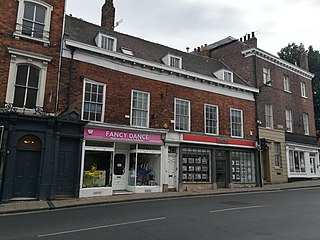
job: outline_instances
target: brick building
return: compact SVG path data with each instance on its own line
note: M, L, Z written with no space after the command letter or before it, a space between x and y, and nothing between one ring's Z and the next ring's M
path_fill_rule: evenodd
M0 112L1 148L0 165L0 201L8 201L14 199L44 199L53 198L59 195L68 195L75 196L79 188L79 179L80 139L83 133L82 129L85 123L80 121L75 112L60 108L61 112L59 116L57 115L59 84L60 77L59 72L61 64L60 56L64 17L65 0L10 0L0 2L0 56L1 61L0 68L0 101L1 105Z
M300 66L293 65L257 47L257 40L253 33L238 40L232 37L229 37L215 43L206 46L202 48L195 49L195 53L219 59L230 66L236 74L249 81L251 85L259 89L260 93L256 95L257 103L257 118L260 124L259 129L259 135L263 142L266 141L267 149L263 149L261 153L263 170L263 177L266 182L275 183L285 182L291 180L305 178L314 178L320 176L319 165L319 157L316 139L313 104L312 79L314 75L308 71L308 63L306 54L302 54L300 58Z
M231 69L221 62L211 58L194 55L117 32L113 30L114 16L113 1L107 0L102 9L102 24L98 26L70 16L66 16L65 29L65 37L62 58L61 92L58 111L68 106L80 114L82 120L89 121L84 132L80 185L80 197L114 194L119 191L142 192L156 192L169 190L212 189L219 187L234 187L246 184L255 186L260 183L258 157L256 145L256 136L257 132L254 95L259 90L249 85L242 77L233 73Z

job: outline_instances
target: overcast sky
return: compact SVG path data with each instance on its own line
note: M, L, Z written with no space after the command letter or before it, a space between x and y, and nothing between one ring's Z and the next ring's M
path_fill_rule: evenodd
M191 51L196 47L206 44L210 44L229 36L236 38L242 37L247 33L255 32L258 42L258 47L275 55L282 48L293 42L297 44L303 43L306 48L311 44L315 50L320 50L320 0L159 0L114 0L116 11L116 21L122 21L115 29L116 31L138 37L149 41L158 43L184 51L189 47ZM67 0L67 13L92 23L100 25L101 10L104 0Z

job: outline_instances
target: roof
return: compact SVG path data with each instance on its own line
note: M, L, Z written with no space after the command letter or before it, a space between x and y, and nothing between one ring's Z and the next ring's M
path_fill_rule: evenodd
M211 77L215 77L213 73L217 72L219 70L224 69L232 71L229 67L220 61L212 58L197 55L185 52L159 44L111 30L106 29L102 27L71 16L66 16L65 34L65 38L71 40L96 47L95 39L96 35L99 33L105 34L111 37L115 37L117 40L117 52L122 53L121 48L129 49L134 53L134 57L142 59L151 62L164 65L162 58L169 54L183 58L182 59L182 69L187 71ZM247 82L240 77L234 74L234 83L241 84L241 85L250 86Z

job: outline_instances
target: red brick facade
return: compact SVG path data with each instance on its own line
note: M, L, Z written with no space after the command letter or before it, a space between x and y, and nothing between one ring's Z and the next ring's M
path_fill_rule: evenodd
M58 75L59 61L63 21L65 1L63 0L43 0L43 2L47 3L53 7L50 23L50 42L49 46L45 46L44 43L21 37L20 38L14 37L16 26L18 10L18 1L14 0L10 0L8 1L3 1L0 6L1 13L0 16L0 41L1 39L0 56L1 61L0 68L0 81L1 85L0 98L1 103L5 102L10 62L11 57L8 51L8 47L29 52L35 54L40 54L52 58L50 63L48 64L45 95L44 104L45 110L52 113L55 109L56 91L57 87Z
M70 108L75 110L81 112L83 92L83 77L107 85L106 92L106 101L104 123L113 124L130 125L130 121L124 115L130 115L131 99L131 90L138 90L150 93L150 128L168 128L173 131L173 124L169 124L174 117L174 98L179 98L189 100L191 104L191 132L204 134L204 104L210 104L219 106L219 130L221 136L231 136L230 131L230 109L233 108L243 110L244 126L244 138L256 138L255 111L255 105L254 101L244 100L232 97L221 95L199 90L162 82L112 70L84 62L74 61L71 87L72 97ZM63 59L63 74L61 88L66 90L68 84L70 60ZM67 99L67 93L61 91L61 102L59 111L63 109L64 103L63 99Z

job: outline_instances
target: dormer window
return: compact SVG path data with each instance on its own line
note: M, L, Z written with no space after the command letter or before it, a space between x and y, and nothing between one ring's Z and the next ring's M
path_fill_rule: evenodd
M213 74L219 79L229 82L233 82L233 72L223 69L222 69L218 71Z
M97 46L110 51L116 51L117 38L113 37L100 33L99 32L95 39Z
M233 82L233 76L232 72L226 71L224 71L224 80L229 82Z
M18 0L19 4L18 7L17 19L16 24L16 29L14 35L17 38L22 37L26 38L31 39L49 44L49 36L51 16L51 12L53 11L53 7L45 2L38 0Z
M182 58L180 57L169 54L167 55L166 56L162 58L162 60L166 65L176 68L180 68L181 70L182 66Z

